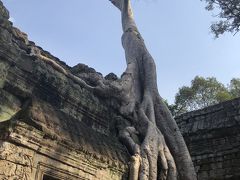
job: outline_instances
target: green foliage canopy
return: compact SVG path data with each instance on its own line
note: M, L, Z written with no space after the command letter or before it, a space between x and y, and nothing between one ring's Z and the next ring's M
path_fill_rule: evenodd
M229 90L231 95L235 98L236 97L240 97L240 78L234 78L230 81Z
M216 22L211 25L211 29L212 31L215 35L217 37L225 32L230 32L235 34L235 33L239 32L240 24L240 0L200 0L202 1L206 1L207 4L206 9L210 11L212 11L216 9L220 11L219 12L216 16L219 17L220 20Z
M191 111L203 108L212 105L225 101L238 97L240 97L240 79L238 78L233 78L230 83L227 87L223 84L217 81L218 80L214 77L210 77L206 78L198 76L196 76L191 82L191 83L190 87L186 86L181 87L175 97L175 104L171 105L167 104L170 110L174 116L180 115L180 114Z

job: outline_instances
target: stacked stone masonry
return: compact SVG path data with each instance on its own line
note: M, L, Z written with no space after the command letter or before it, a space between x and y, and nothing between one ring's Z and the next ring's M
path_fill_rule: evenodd
M224 179L229 180L240 180L240 98L236 99L219 104L200 110L187 113L180 116L176 118L176 120L187 144L192 157L199 180L220 180Z
M26 38L28 36L12 26L12 23L8 21L10 16L0 0L0 168L0 180L39 180L52 178L59 179L87 179L91 180L98 179L110 180L121 179L126 179L128 168L127 164L129 157L125 148L118 140L113 128L116 119L123 118L104 100L85 89L56 69L50 64L38 57L30 54L32 48L37 46ZM73 68L69 67L49 53L38 47L42 55L50 59L70 72Z

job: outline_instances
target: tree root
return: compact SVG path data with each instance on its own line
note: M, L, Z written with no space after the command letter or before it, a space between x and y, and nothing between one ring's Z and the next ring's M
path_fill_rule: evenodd
M158 179L163 180L177 180L177 172L182 180L196 180L196 176L190 156L185 143L174 120L166 107L164 106L157 89L156 70L155 64L153 59L149 53L135 23L130 3L130 0L110 0L121 12L123 33L122 38L122 43L125 53L127 64L127 72L133 80L127 81L132 83L131 90L130 88L128 102L122 109L121 113L128 115L132 113L134 116L131 129L135 129L135 131L129 131L128 127L121 131L120 135L120 139L127 148L132 157L130 168L130 179L143 180L154 180ZM140 162L140 167L133 159L139 156ZM139 141L134 140L136 135L139 137Z
M132 11L130 5L130 0L110 0L122 13L122 22L124 33L122 39L122 43L125 51L127 63L127 68L120 81L116 82L108 83L103 80L97 80L97 86L91 86L83 80L69 72L53 60L42 55L40 50L34 46L30 55L37 57L49 64L55 69L90 91L97 93L109 98L109 95L121 101L122 105L119 111L128 116L131 114L134 116L132 126L127 126L119 130L119 139L127 148L131 156L129 168L130 169L129 180L176 180L179 172L180 179L185 180L196 180L196 176L189 153L183 139L175 122L164 105L157 91L156 72L154 61L148 52L134 21Z

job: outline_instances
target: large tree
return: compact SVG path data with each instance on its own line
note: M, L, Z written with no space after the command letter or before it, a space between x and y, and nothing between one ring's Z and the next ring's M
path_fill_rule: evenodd
M191 82L191 86L184 86L180 88L175 97L175 103L170 105L166 102L166 103L174 116L177 116L183 113L207 107L221 102L240 97L240 79L238 78L233 78L228 86L225 86L214 77L210 77L204 78L205 77L196 76Z
M50 64L56 69L83 86L89 90L102 96L116 98L121 105L119 109L121 113L130 120L126 122L120 118L117 124L119 139L126 146L131 156L129 180L174 180L178 179L183 180L197 180L196 176L189 152L179 129L169 110L160 96L157 89L156 70L154 61L147 49L135 23L130 3L130 0L109 0L121 11L122 26L123 32L122 39L122 43L125 53L127 67L120 80L108 80L103 78L98 74L94 74L90 77L89 74L75 76L47 57L43 56L37 47L31 49L31 55L40 57L43 60ZM94 82L89 84L89 78Z
M215 35L217 37L225 32L230 32L235 34L235 33L239 32L240 24L240 1L238 0L203 0L201 1L206 1L207 4L206 9L210 11L215 10L219 11L217 15L216 15L220 20L216 22L211 25L211 29L212 31Z
M205 77L196 76L191 82L191 86L185 86L181 87L175 97L175 110L177 114L181 114L182 113L199 109L231 99L232 99L232 97L228 90L222 83L218 82L216 78L212 77L204 78Z
M195 180L196 176L192 162L187 147L176 123L158 92L156 76L156 69L154 61L147 49L135 23L130 3L130 0L110 0L121 12L123 33L122 38L122 43L125 53L127 68L121 79L121 83L117 87L122 90L121 97L122 101L121 112L127 115L132 115L133 119L130 125L121 130L119 134L121 140L126 146L132 157L132 162L130 168L130 179L137 180L143 180L166 179L170 180L179 178L183 180Z

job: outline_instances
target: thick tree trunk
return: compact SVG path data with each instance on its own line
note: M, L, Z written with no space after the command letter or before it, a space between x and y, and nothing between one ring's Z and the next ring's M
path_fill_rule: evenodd
M127 69L122 77L122 89L125 93L127 97L122 105L121 112L125 114L134 114L134 121L132 127L127 127L121 131L120 136L121 141L125 144L132 156L130 168L130 179L139 180L137 179L144 180L165 179L170 180L177 179L177 175L181 180L193 180L197 179L194 169L187 147L176 123L158 93L156 75L156 69L154 61L146 48L143 40L138 30L134 20L132 10L130 4L130 0L110 0L121 11L122 19L122 26L123 30L122 43L125 53L127 65ZM137 136L140 140L132 138Z
M130 0L109 0L121 11L122 19L122 26L123 30L122 43L125 52L127 67L126 71L124 72L120 81L113 82L109 83L100 78L95 78L97 86L93 87L80 78L67 71L53 60L42 55L39 49L33 47L30 55L42 59L56 69L87 89L107 97L111 95L120 100L122 104L120 111L124 114L133 116L133 125L119 128L119 137L122 142L127 148L131 156L129 180L174 180L178 179L185 180L197 180L192 162L187 147L176 123L163 101L158 92L156 76L156 69L154 61L146 48L143 40L138 30L134 20L132 10L130 4Z

